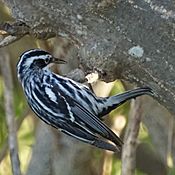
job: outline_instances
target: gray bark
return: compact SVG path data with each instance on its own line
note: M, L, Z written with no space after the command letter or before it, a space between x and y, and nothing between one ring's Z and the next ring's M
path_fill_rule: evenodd
M175 54L174 50L175 46L174 39L174 31L175 9L173 0L167 1L148 0L132 1L114 1L76 0L72 1L54 0L35 0L31 1L25 0L4 0L12 11L13 17L17 20L21 20L27 24L38 38L47 38L54 34L64 36L72 39L80 47L79 52L80 62L83 66L85 71L91 71L95 69L99 71L102 79L109 81L119 78L133 82L140 86L146 85L152 87L156 93L155 98L169 110L173 114L175 114L175 110L174 106L175 102L175 65L174 58Z

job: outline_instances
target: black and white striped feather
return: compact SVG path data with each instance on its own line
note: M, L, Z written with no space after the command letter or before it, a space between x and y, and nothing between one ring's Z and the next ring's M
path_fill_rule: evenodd
M128 100L144 94L152 95L152 91L149 87L135 89L115 96L104 98L97 97L94 93L89 90L89 88L72 80L68 78L57 75L49 70L48 66L52 61L53 57L48 52L41 50L37 49L33 49L23 53L17 65L17 74L20 81L24 90L28 103L32 109L40 119L67 134L82 141L103 149L114 151L120 150L122 143L119 137L100 120L103 116L109 113L109 112ZM107 142L111 141L112 143Z

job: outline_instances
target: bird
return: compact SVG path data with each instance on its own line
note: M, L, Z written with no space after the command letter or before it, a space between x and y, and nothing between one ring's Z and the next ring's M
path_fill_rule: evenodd
M46 123L66 134L81 141L102 149L116 152L121 150L123 142L103 121L103 117L128 100L143 95L153 95L152 89L148 87L137 88L123 93L108 97L98 97L85 85L68 78L55 73L50 70L50 66L53 64L66 64L67 62L63 59L54 57L53 55L46 51L37 48L25 51L20 57L16 65L17 75L18 78L30 107L37 116Z

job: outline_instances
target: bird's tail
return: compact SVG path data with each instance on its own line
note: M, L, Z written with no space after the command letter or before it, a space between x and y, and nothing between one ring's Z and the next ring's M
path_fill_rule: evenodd
M147 87L142 87L144 88L139 88L127 91L123 93L115 95L115 96L108 97L105 104L103 105L105 105L103 110L99 115L99 117L101 117L107 114L111 111L119 106L125 102L133 98L135 98L142 95L150 95L152 96L154 94L151 88Z

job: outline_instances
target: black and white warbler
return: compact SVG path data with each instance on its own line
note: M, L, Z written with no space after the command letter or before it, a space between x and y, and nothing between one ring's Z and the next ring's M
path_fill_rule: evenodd
M17 64L17 74L18 78L21 83L26 97L29 105L36 115L45 122L50 125L69 135L82 141L103 149L114 151L120 150L122 143L121 139L110 129L101 121L102 117L128 100L144 94L152 95L152 90L148 87L131 90L124 93L120 94L110 97L105 98L97 97L89 88L70 79L56 74L50 71L48 67L52 63L62 64L66 63L65 61L54 57L47 52L39 49L33 49L23 53L20 58Z

